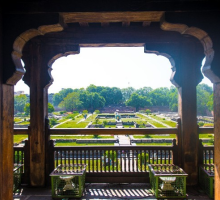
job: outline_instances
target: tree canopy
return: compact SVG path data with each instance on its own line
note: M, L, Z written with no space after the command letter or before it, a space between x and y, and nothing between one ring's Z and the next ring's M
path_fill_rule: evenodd
M67 111L82 110L86 110L93 111L101 109L105 106L118 105L125 105L135 107L137 111L141 109L146 107L150 109L151 106L164 106L169 107L170 110L176 112L178 111L178 91L176 87L172 86L170 88L164 87L153 89L150 87L145 87L137 89L130 87L125 88L111 87L98 86L91 84L86 89L82 88L76 89L69 88L63 89L59 92L54 94L53 99L53 106L57 106ZM199 84L197 87L197 115L205 115L213 110L213 88L205 84ZM16 112L24 112L24 108L27 113L30 105L28 104L29 100L25 94L15 96L14 106ZM50 104L47 108L50 113L52 108ZM25 107L26 103L28 105Z

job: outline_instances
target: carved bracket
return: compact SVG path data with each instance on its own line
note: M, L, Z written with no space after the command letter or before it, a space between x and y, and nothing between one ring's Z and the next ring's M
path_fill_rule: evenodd
M63 27L59 24L54 24L56 25L51 25L41 26L37 29L31 29L24 32L17 37L14 42L13 46L12 59L15 65L15 72L6 82L7 84L14 85L21 79L25 72L25 70L22 64L21 60L22 56L22 52L25 45L28 41L37 36L52 32L58 32L63 30Z
M161 17L160 25L161 29L167 31L175 31L180 33L184 35L189 35L193 36L199 40L203 46L204 50L205 58L205 63L202 68L202 71L207 78L209 78L212 83L219 83L220 81L220 77L219 77L215 74L211 68L211 64L214 57L214 53L212 40L206 32L198 28L194 27L189 27L186 25L182 24L178 24L170 23L165 21L165 14L164 12L162 19Z

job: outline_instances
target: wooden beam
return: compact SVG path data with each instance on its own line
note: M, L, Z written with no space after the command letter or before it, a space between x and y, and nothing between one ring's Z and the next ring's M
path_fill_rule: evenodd
M219 188L220 182L220 150L219 146L220 138L220 83L216 83L218 84L214 84L214 136L214 163L215 167L214 188L215 188L214 193L214 199L220 199L220 186Z
M83 27L89 27L89 24L86 22L79 22L80 26Z
M13 107L14 103L14 90L13 86L9 85L4 85L0 84L1 88L0 87L1 92L0 99L1 106L0 127L0 177L0 199L3 200L13 199L13 182L14 184L13 175L13 167L14 159L13 161L14 156L13 145L13 127L14 121L13 123L14 109Z
M101 25L103 27L108 27L109 25L109 23L107 22L102 22Z
M43 36L41 36L41 40L49 45L75 45L79 44L81 46L87 46L91 45L96 46L111 46L118 45L122 46L122 45L126 46L140 44L142 45L146 43L152 43L150 44L157 43L155 44L162 43L173 43L171 44L179 43L184 37L177 32L162 31L159 26L157 28L156 26L151 28L150 26L142 27L144 26L131 26L127 27L119 26L109 26L104 28L100 26L101 27L78 27L65 29L64 31L55 33L49 33Z
M30 132L29 136L30 146L30 182L31 186L39 187L41 186L45 186L46 182L46 167L45 169L46 163L46 145L45 120L47 117L47 97L47 88L45 88L45 84L47 81L48 66L45 63L42 55L45 55L43 47L43 44L39 44L37 40L32 44L30 46L30 52L32 52L30 59L31 59L31 66L26 67L31 78L29 83L30 91Z
M178 66L177 72L182 75L178 77L180 85L178 89L179 94L178 109L179 115L181 119L181 137L182 145L181 166L185 171L188 175L187 180L187 185L197 185L198 181L198 160L199 138L197 120L197 110L196 87L200 80L201 76L200 71L201 64L203 57L203 52L202 47L192 43L186 38L185 42L181 45L181 54L178 60L174 60Z
M15 128L13 133L15 134L13 135L26 135L27 134L28 136L29 132L27 128Z
M144 26L142 27L150 26L151 22L147 21L143 22L142 26Z
M113 22L121 22L125 21L132 22L141 22L145 21L158 22L160 21L164 13L163 11L144 11L142 12L78 12L70 13L66 12L60 13L60 17L63 18L64 23L86 22L90 23L94 23Z
M128 21L123 21L122 24L123 27L129 27L130 26L130 22Z

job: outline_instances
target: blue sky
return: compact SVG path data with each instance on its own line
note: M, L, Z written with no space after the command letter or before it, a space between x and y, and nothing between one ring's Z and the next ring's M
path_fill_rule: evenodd
M162 56L158 56L154 54L146 54L143 47L100 47L96 48L92 47L92 48L80 48L80 54L63 57L57 60L53 65L52 75L54 79L54 83L50 87L48 93L54 93L58 92L63 88L85 88L91 84L98 86L104 86L124 88L129 87L133 87L136 89L141 88L146 86L154 89L160 87L169 87L172 85L170 81L171 71L171 66L169 60ZM26 86L22 80L15 85L15 91L24 91L25 93L29 93L29 89L27 85ZM212 83L205 77L202 81L212 87Z

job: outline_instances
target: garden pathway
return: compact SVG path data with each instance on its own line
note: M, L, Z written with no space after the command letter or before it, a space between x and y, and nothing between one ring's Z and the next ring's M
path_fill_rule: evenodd
M66 120L52 127L53 128L55 128L60 125L67 122L68 121L72 120L73 119L70 119Z
M170 128L172 127L160 121L153 118L148 115L142 114L143 115L146 117L147 117L165 126L169 128Z
M130 138L128 136L122 135L118 135L119 142L119 146L125 146L130 145Z

